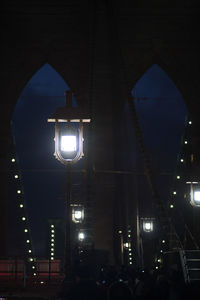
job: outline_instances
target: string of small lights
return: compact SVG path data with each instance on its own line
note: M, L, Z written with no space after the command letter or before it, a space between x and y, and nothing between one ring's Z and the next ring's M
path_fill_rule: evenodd
M52 262L55 258L55 226L54 224L50 224L50 240L49 238L50 242L50 258Z
M191 118L187 118L185 122L185 133L183 137L181 147L181 151L179 155L178 154L176 170L174 174L173 182L169 200L168 207L171 212L170 214L172 217L176 210L177 213L177 198L182 196L186 199L187 196L185 192L185 179L184 174L185 168L188 163L188 161L187 163L188 158L193 159L193 155L190 150L191 150L190 145L190 138L191 132L192 122ZM160 255L158 254L155 260L155 268L158 269L162 266L162 255L164 251L163 249L165 245L166 241L163 239L160 243ZM178 211L180 215L180 210L178 210ZM183 191L183 195L182 194Z
M24 234L24 241L25 253L26 259L29 265L28 267L31 269L31 273L33 276L37 276L36 265L36 258L34 257L32 241L30 228L28 216L26 206L23 189L22 187L21 176L18 165L18 163L16 155L13 150L13 152L10 158L10 172L11 180L14 181L14 185L16 189L16 202L17 206L19 209L17 213L18 213L18 217L22 223L23 226L22 226Z

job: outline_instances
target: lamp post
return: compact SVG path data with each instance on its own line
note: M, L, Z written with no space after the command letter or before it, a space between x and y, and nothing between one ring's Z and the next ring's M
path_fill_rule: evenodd
M84 155L83 150L83 123L87 123L90 122L90 118L77 107L72 107L72 94L70 90L65 93L66 97L66 107L58 107L52 117L48 119L48 122L52 122L55 123L55 151L54 155L60 162L66 166L66 172L67 176L66 181L66 215L65 238L65 277L69 279L71 271L71 254L70 231L70 225L71 221L70 208L71 181L71 165L75 163L81 159Z

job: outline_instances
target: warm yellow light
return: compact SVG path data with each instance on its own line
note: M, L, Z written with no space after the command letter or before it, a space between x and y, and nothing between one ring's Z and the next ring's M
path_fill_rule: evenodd
M16 174L15 176L14 174L14 178L17 179L20 177Z
M117 232L120 234L122 234L122 231L120 230Z
M62 136L61 139L61 151L67 152L71 152L76 151L76 136L69 135L71 136Z
M29 261L32 262L33 260L33 258L30 258Z
M32 266L32 269L35 269L35 266Z

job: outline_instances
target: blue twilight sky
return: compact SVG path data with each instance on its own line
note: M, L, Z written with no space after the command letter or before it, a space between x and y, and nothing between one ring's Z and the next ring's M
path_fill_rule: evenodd
M65 184L64 167L53 157L54 149L54 128L52 124L46 123L48 118L56 109L56 107L65 105L65 100L64 91L70 89L60 76L50 65L46 64L34 75L23 90L15 108L13 115L12 122L13 133L15 141L18 160L21 171L24 194L27 206L34 246L37 255L44 255L45 237L45 222L47 218L64 218L65 206L64 200L65 190ZM175 168L177 154L180 150L180 144L183 133L185 120L187 113L185 105L180 93L165 72L162 71L157 65L153 65L143 76L137 83L133 89L133 94L135 97L135 102L146 146L156 167L160 170L173 171ZM130 115L125 105L125 121L130 141L134 133L130 124ZM130 160L133 168L135 166L134 152ZM141 100L141 98L149 98L146 100Z

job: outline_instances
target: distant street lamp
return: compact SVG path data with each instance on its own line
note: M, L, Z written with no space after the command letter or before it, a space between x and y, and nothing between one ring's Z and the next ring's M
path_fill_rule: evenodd
M185 183L190 184L190 204L195 207L200 207L200 183L198 182L187 182Z
M142 223L143 231L146 232L153 232L154 228L154 222L153 218L142 218Z
M71 271L71 256L70 233L70 226L71 218L70 211L71 173L71 164L73 164L80 160L84 156L83 149L83 123L90 123L90 118L85 114L77 107L72 107L72 95L71 91L66 91L66 107L58 107L52 117L48 119L48 122L52 122L55 123L55 151L54 155L60 162L66 166L67 174L67 184L66 207L66 217L65 240L65 276L69 278ZM77 211L75 218L77 221L80 217L80 214Z

